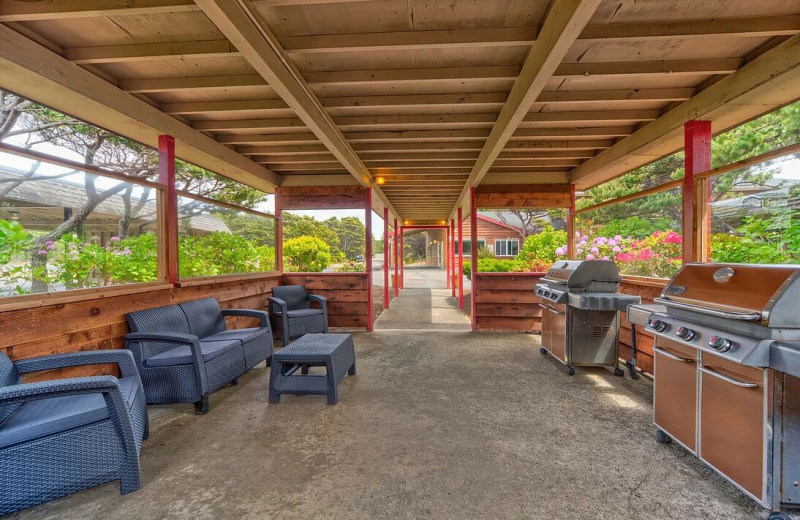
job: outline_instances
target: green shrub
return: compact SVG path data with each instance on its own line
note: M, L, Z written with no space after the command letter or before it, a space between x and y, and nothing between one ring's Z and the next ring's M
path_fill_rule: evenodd
M302 236L285 241L283 249L285 265L288 271L301 272L322 272L331 263L331 258L330 247L322 240L318 238L310 236Z
M350 262L334 268L334 272L366 272L365 263L359 262L350 261Z
M556 250L567 244L567 235L565 231L561 230L555 230L550 224L543 228L541 232L527 237L519 254L516 259L525 271L538 272L546 271L556 260Z

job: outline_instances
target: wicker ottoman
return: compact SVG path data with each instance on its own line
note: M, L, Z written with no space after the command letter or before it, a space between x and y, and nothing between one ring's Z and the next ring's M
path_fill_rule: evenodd
M347 372L351 375L356 375L356 364L353 341L351 334L306 334L273 355L271 368L269 398L269 403L279 403L283 393L327 395L328 404L336 404L338 400L338 384ZM326 375L308 374L308 366L326 366ZM302 367L301 374L296 373Z

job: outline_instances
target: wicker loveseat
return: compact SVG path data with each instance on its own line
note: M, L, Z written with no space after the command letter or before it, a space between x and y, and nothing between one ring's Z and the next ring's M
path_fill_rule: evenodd
M209 405L208 395L229 383L238 384L238 377L261 361L270 360L273 352L273 344L268 315L265 311L238 309L221 309L213 297L134 312L126 316L132 333L125 335L126 347L132 352L141 375L148 403L195 403L195 411L200 414L207 413ZM226 330L225 316L242 316L259 318L261 327Z
M113 480L120 480L120 492L124 494L141 488L139 457L142 440L148 436L148 422L144 391L131 353L124 350L106 350L68 353L21 360L13 363L0 352L0 515L31 506ZM21 375L46 370L97 364L117 364L121 377L99 376L21 383Z

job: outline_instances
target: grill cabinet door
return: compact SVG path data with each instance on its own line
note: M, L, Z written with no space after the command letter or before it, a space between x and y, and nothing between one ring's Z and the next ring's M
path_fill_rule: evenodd
M567 362L566 349L566 306L562 304L555 307L551 310L552 328L551 351L553 355L565 363Z
M675 343L661 337L657 337L654 352L654 424L694 453L696 449L697 415L697 350Z
M552 315L548 306L539 304L542 316L542 329L541 342L543 346L549 350L552 350Z
M703 365L701 369L700 428L700 458L705 461L759 500L764 499L765 447L765 370L740 365L703 352Z

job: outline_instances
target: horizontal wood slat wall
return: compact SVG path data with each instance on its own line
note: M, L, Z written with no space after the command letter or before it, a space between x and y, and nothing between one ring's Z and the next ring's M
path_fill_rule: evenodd
M633 278L624 278L619 289L620 293L640 296L643 303L652 304L654 298L659 297L666 284L666 280L640 280ZM652 335L644 331L642 326L637 326L636 332L637 344L637 365L643 372L653 374L653 351L654 341ZM627 318L627 314L622 311L620 322L620 356L624 359L629 359L631 355L631 325Z
M532 273L476 273L474 295L476 299L476 326L478 330L497 330L521 332L541 332L541 310L538 305L540 301L534 291L535 285L544 274Z
M247 308L266 309L266 298L271 295L271 288L280 283L280 275L276 273L261 277L236 280L221 280L184 287L147 289L132 294L92 297L78 301L0 312L0 349L12 359L20 359L71 351L124 348L123 336L129 331L125 318L126 314L133 311L212 296L217 298L223 308ZM42 372L33 376L29 380L50 379L115 373L114 367L82 367L63 371ZM229 318L228 326L235 328L255 326L255 320L247 318Z
M281 285L304 285L309 292L327 297L328 301L329 326L334 327L359 328L366 328L369 296L367 273L284 273L281 278Z

